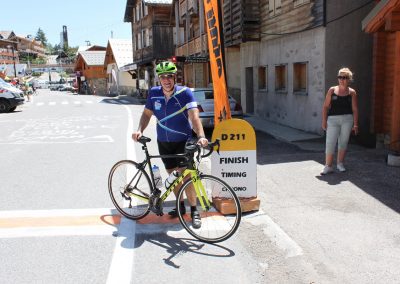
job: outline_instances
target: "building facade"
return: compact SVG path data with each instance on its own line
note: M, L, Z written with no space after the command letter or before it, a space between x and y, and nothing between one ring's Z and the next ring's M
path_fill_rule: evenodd
M224 30L231 30L230 34L225 31L225 45L227 49L227 70L234 74L228 74L228 84L230 88L237 88L240 81L241 102L245 112L287 126L322 135L321 123L322 119L322 105L328 88L337 84L336 76L339 69L344 66L350 67L356 75L352 86L360 93L360 124L361 135L366 142L370 136L371 86L371 71L363 67L371 63L372 40L361 31L360 25L361 21L374 5L368 1L320 0L259 0L259 18L255 15L252 22L247 23L255 28L251 36L243 37L247 34L244 28L239 29L234 25L234 21L224 23ZM224 8L224 19L229 18L236 19L235 15L240 11L232 2L229 6L225 1ZM247 1L242 0L238 5L245 8ZM249 17L245 14L242 18L241 26ZM248 10L242 9L243 13L254 12L256 8Z

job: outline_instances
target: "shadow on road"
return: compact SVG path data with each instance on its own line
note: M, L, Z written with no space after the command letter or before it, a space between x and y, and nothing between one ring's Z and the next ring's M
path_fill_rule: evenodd
M347 171L343 173L336 172L325 176L321 176L320 172L323 168L325 156L325 142L324 138L307 141L297 142L292 144L278 140L267 134L262 132L257 132L257 163L259 166L266 165L310 161L314 161L320 164L321 168L316 171L310 178L314 178L333 186L346 182L350 182L368 194L395 211L400 213L400 168L387 166L386 161L387 151L383 149L373 149L367 148L351 143L347 154L345 163ZM303 179L307 182L307 177Z
M173 262L173 258L180 254L190 253L214 257L232 257L236 254L233 251L221 245L215 244L207 244L194 239L180 238L170 236L167 234L158 234L140 234L136 236L135 244L135 248L139 247L146 241L158 246L166 250L166 252L171 255L167 258L163 259L165 264L174 268L180 269L180 266ZM213 253L209 252L213 250Z

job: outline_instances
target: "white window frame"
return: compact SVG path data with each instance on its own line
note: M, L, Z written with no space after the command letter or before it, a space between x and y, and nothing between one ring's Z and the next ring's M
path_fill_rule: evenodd
M281 0L269 0L269 5L268 11L270 16L274 16L279 14L281 13L281 9L282 5Z
M141 8L140 10L140 4L139 2L136 6L135 11L136 9L136 21L139 21L141 17L140 12Z
M147 16L148 14L148 6L144 4L144 16Z

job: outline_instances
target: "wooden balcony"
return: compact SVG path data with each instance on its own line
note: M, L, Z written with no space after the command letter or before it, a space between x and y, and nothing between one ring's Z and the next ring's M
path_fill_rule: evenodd
M208 51L207 40L207 34L203 35L193 39L186 43L176 48L175 54L178 56L186 56L199 54L204 52L204 53Z
M188 11L189 15L198 15L199 9L199 5L198 0L181 0L179 4L179 13L180 17L185 17L186 15L186 11ZM202 0L200 0L200 1L204 1Z
M152 45L142 48L138 50L134 51L133 57L133 62L139 65L143 64L147 64L156 59L165 59L173 56L174 54L173 31L173 27L169 26L152 26L152 33L153 36L152 41Z
M226 47L238 45L241 43L249 41L259 41L261 38L261 20L259 0L225 0L223 5L224 13L223 22L224 20L224 42Z

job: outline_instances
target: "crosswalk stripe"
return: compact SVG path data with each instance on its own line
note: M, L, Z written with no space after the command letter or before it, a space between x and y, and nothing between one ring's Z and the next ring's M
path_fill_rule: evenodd
M49 105L53 105L52 106L57 104L55 103L57 102L49 102Z
M62 104L65 105L70 103L67 101L63 101Z
M41 106L45 104L42 102L40 102L35 104L38 106Z

